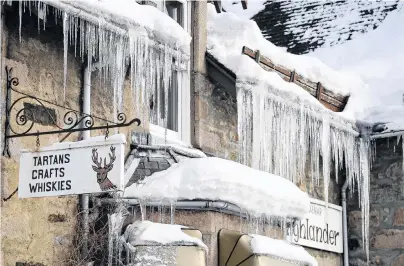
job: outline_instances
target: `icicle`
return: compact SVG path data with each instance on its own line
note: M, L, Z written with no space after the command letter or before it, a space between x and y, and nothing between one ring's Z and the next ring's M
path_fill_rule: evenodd
M22 29L22 9L23 1L19 1L19 40L21 44L22 38L22 33L21 35Z
M403 160L402 165L402 173L404 173L404 135L401 136L402 142L402 156Z
M323 130L322 135L322 150L323 168L324 190L324 196L326 204L327 209L328 207L328 196L330 177L330 171L329 167L330 161L329 157L330 155L330 148L329 150L330 142L330 123L328 115L324 115L323 118L323 122L322 126Z
M3 104L3 70L3 37L3 3L0 3L0 97L0 112L1 114L5 114L5 107ZM3 183L2 166L2 161L0 157L0 181L2 185ZM0 134L4 135L3 134L4 129L5 130L3 127L2 116L0 116ZM0 140L0 150L3 151L3 140ZM0 189L0 198L4 198L2 194L3 189ZM0 207L0 217L2 217L2 207ZM2 247L2 241L0 237L0 247ZM2 259L1 257L0 260Z
M63 93L63 100L65 100L66 92L67 74L67 64L68 46L69 25L68 21L69 17L66 11L65 11L63 15L63 30L64 48L64 74Z
M37 10L38 12L37 17L37 21L38 35L40 32L40 7L42 3L43 2L37 1Z
M174 224L175 222L175 202L171 202L170 205L170 224Z
M138 205L140 205L141 219L143 221L145 220L146 212L145 203L142 202Z

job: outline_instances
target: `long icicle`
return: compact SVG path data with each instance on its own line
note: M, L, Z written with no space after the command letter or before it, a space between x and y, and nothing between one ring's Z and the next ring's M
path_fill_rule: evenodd
M68 22L69 16L66 11L65 11L63 15L63 33L64 53L64 72L63 91L63 101L65 101L66 93L67 73L67 64L68 46L69 28L69 24Z

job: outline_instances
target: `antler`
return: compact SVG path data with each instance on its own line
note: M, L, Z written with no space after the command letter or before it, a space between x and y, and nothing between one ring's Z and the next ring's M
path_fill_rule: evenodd
M92 159L94 163L98 168L102 168L101 165L102 161L101 157L99 162L98 160L98 156L97 149L92 149L92 155L93 153Z
M116 159L115 152L115 147L112 146L110 147L111 153L109 153L110 161L107 165L106 163L106 158L104 158L104 168L110 167Z

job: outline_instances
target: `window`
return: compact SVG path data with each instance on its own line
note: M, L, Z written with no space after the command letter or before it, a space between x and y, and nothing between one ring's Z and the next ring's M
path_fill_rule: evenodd
M182 2L176 1L166 1L165 5L166 13L181 26L184 27L184 5Z
M177 141L189 142L190 134L190 128L189 121L190 117L189 94L190 80L179 80L178 70L174 68L171 82L167 97L167 102L165 101L166 97L163 86L159 86L163 89L154 93L158 99L151 99L150 106L150 131L152 133L164 136L165 132L164 125L162 122L165 118L165 104L167 104L167 139ZM190 29L189 23L190 24L188 12L191 10L187 6L191 3L186 0L168 1L155 1L145 1L150 5L154 6L168 15L186 30ZM173 64L177 64L176 63L173 59Z

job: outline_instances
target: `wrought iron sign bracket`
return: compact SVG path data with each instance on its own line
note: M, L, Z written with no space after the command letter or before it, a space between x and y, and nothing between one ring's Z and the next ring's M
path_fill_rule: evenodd
M50 102L17 90L16 88L19 84L18 78L12 76L12 68L5 67L7 77L6 94L4 142L3 156L10 157L9 140L15 138L37 136L37 146L39 142L39 136L55 134L62 134L66 133L67 136L74 132L78 132L98 130L106 130L106 138L110 129L115 128L127 127L133 124L140 125L141 123L140 119L135 118L127 122L126 115L122 113L117 114L116 122L95 116L83 113L73 109ZM40 119L35 116L37 112L27 102L35 103L35 108L40 111L40 116L47 121L46 125L57 129L44 132L40 127L35 127L36 124L41 124ZM50 107L60 109L63 115L62 124L58 123L57 112L53 111ZM13 116L14 120L10 120Z

